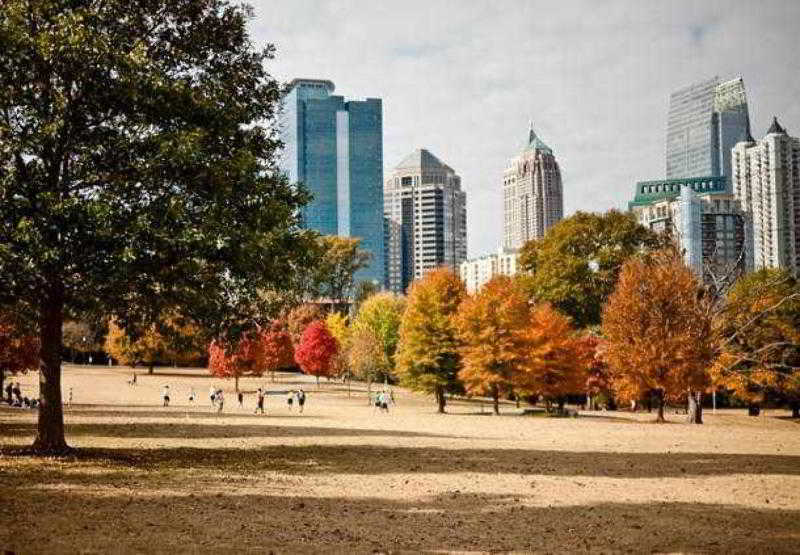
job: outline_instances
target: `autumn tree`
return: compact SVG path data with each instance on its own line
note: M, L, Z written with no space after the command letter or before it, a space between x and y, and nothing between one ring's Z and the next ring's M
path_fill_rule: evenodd
M406 298L387 292L383 292L371 296L363 302L353 323L353 329L365 328L370 330L379 343L383 352L382 358L387 364L376 365L385 370L387 378L393 373L395 365L395 355L399 338L399 331L406 305Z
M580 346L584 355L588 361L588 365L585 386L587 394L587 405L590 410L595 408L595 399L598 395L602 395L610 399L613 393L613 389L608 369L608 366L603 356L603 348L601 338L591 333L587 333L580 337Z
M784 269L763 269L739 279L730 291L715 322L720 355L712 368L712 376L716 384L733 390L737 397L752 404L759 404L769 396L787 401L794 417L800 417L800 284Z
M133 337L123 328L117 324L115 320L111 319L108 326L108 332L105 344L105 350L111 357L123 364L133 366L139 364L148 367L148 373L152 375L154 366L157 362L166 360L170 357L168 340L157 329L155 324L149 326L139 334Z
M12 312L1 312L0 317L0 398L4 387L4 382L6 375L15 375L37 369L39 362L39 341L37 336L30 330L25 329L24 324Z
M286 314L285 318L288 333L289 333L294 347L297 348L301 342L303 334L308 326L315 321L325 319L326 311L324 307L318 304L312 303L305 303L293 308Z
M380 292L380 287L371 281L362 280L357 282L354 288L352 303L350 309L350 313L351 317L355 318L359 311L362 303L372 296Z
M213 340L209 346L209 369L212 375L219 378L235 378L235 390L239 392L239 378L247 376L261 377L267 369L265 343L260 332L251 332L241 336L235 343L227 343L221 340Z
M459 390L458 372L461 365L460 349L461 345L454 319L460 304L466 295L466 289L457 275L447 268L439 268L428 273L421 279L412 284L406 308L401 322L396 357L396 368L400 381L412 389L435 395L440 414L445 412L446 392Z
M509 276L497 275L472 296L467 296L461 304L455 319L461 343L460 352L463 366L457 375L469 394L488 395L493 399L494 414L499 414L499 398L502 392L511 390L514 376L525 356L526 346L521 332L527 324L530 312L527 296Z
M346 317L342 313L334 311L328 314L325 320L326 327L336 341L338 346L333 365L333 374L337 376L342 376L347 373L347 353L349 346L351 330Z
M275 372L281 369L291 367L294 363L294 348L289 334L283 322L275 320L270 326L261 336L264 348L264 360L265 370L271 373L273 382L275 379Z
M35 0L3 0L0 17L0 307L24 304L40 339L40 405L34 452L59 454L67 450L63 423L61 381L62 327L66 315L115 313L119 325L144 329L152 316L179 306L205 330L229 330L279 307L266 305L262 291L282 291L294 285L287 277L312 263L309 246L313 234L299 229L300 208L310 200L306 190L291 183L278 169L277 111L283 88L266 70L275 50L270 44L257 51L247 29L251 8L224 0L108 0L101 2L50 2Z
M512 375L512 383L518 390L534 395L539 395L544 398L549 409L551 402L555 401L558 405L559 411L563 411L566 395L584 392L590 360L590 353L583 342L572 327L568 318L560 313L547 303L536 306L521 333L524 355L519 366L519 370Z
M381 342L372 330L367 327L355 327L352 332L347 353L347 361L350 371L358 378L367 382L368 402L371 397L371 384L388 374L390 365Z
M316 267L317 282L320 295L327 298L342 307L352 291L356 272L368 266L370 258L369 252L360 248L361 240L357 238L334 236L320 236L320 243L322 254L321 260Z
M677 400L687 395L694 398L710 384L707 369L714 357L711 314L701 285L676 251L668 249L645 256L635 257L624 264L617 287L607 303L603 315L604 356L608 363L611 379L617 393L622 399L637 399L651 390L656 394L658 401L658 422L664 422L664 400Z
M337 342L327 329L324 322L319 320L311 323L304 332L300 343L295 350L295 359L303 372L316 377L318 388L320 376L331 377L335 369L334 364L338 348Z
M539 302L549 302L558 310L570 317L574 327L583 328L600 323L603 305L613 291L623 263L632 256L640 252L657 248L663 241L653 232L636 222L632 215L612 210L603 214L579 212L562 220L548 230L542 239L532 240L523 245L519 257L520 269L532 274L530 280L531 296Z

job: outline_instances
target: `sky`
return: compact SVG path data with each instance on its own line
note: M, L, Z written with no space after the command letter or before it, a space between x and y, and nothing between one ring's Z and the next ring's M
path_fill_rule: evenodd
M383 144L384 176L413 149L426 148L457 171L467 195L468 251L470 257L496 251L502 240L502 173L509 159L516 155L527 138L529 120L538 134L553 150L562 171L565 217L577 211L604 211L611 208L625 209L637 181L662 178L665 172L665 141L668 98L671 91L714 76L727 79L742 75L747 92L753 135L761 139L775 114L792 136L800 136L800 0L685 1L653 0L492 0L359 1L249 0L256 13L249 27L256 47L272 43L278 51L267 70L283 83L297 77L329 79L346 99L382 98L383 106Z

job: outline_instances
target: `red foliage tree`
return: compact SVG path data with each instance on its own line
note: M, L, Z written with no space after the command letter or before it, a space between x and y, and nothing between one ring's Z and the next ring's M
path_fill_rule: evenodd
M274 322L267 331L261 335L264 351L265 370L272 373L273 382L276 371L294 364L294 349L291 336L282 323L278 322Z
M261 376L267 370L266 351L262 334L254 333L242 337L236 344L228 345L218 340L212 341L209 347L209 368L212 375L222 378L235 378L235 390L238 391L239 378L243 376Z
M307 327L302 336L300 343L295 351L295 359L305 374L316 376L318 386L320 376L331 376L334 372L334 360L338 350L337 342L322 321L314 321Z
M23 333L10 315L0 314L0 397L1 397L6 373L12 375L29 371L37 368L39 363L39 341L36 336Z

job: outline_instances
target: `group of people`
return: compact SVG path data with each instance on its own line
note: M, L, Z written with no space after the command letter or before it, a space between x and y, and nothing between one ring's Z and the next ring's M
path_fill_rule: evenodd
M375 394L374 401L374 410L379 410L382 412L388 413L390 404L394 405L395 403L393 394L391 390L387 391L383 390Z
M6 399L7 404L13 407L34 409L38 407L39 401L35 398L30 398L22 395L21 387L19 382L13 383L9 382L5 387Z

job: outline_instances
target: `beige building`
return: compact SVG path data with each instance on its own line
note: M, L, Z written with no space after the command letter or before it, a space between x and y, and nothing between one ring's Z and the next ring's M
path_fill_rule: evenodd
M752 220L753 252L754 269L769 268L786 268L795 275L800 275L800 139L790 136L775 118L765 137L756 143L751 137L733 147L732 166L733 170L732 181L734 195L740 200L743 209Z
M508 249L501 247L498 252L462 262L459 269L460 276L470 294L477 292L487 282L497 275L505 275L512 276L517 273L518 250L512 249Z
M466 194L461 189L460 177L449 167L426 149L417 149L398 164L384 185L385 253L386 289L400 294L404 293L411 282L422 277L430 270L440 266L448 266L457 272L461 262L466 259L467 247L466 224Z
M517 249L530 240L543 237L546 231L563 218L563 195L560 169L551 149L537 137L531 125L527 142L521 153L510 161L503 175L504 213L504 248Z

